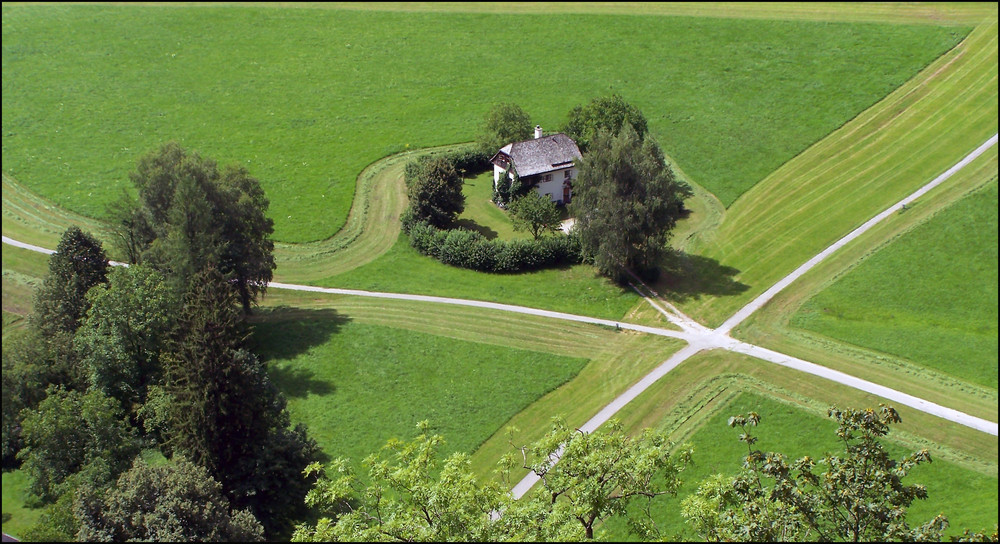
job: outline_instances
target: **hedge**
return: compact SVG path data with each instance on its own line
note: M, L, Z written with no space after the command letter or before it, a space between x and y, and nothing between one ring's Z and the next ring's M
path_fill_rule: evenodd
M542 237L537 239L490 240L478 232L464 229L443 230L435 227L424 221L418 221L411 224L408 230L411 246L421 253L435 258L444 264L486 272L508 273L525 271L581 262L580 240L575 235Z
M519 272L581 262L581 248L579 240L575 235L544 237L538 239L490 240L477 232L464 229L441 229L431 224L424 218L416 217L412 209L408 208L401 217L403 230L409 234L411 246L421 253L435 258L445 264L479 271L505 273ZM472 148L445 153L441 156L461 173L479 172L489 167L489 156ZM404 176L408 187L418 178L430 157L424 157L406 164Z

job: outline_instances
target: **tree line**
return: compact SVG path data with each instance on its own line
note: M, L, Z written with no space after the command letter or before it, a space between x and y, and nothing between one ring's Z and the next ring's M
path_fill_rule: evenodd
M35 540L262 540L288 532L293 519L305 510L303 500L311 482L301 476L305 467L319 459L319 450L301 425L292 426L284 398L270 380L263 362L249 349L246 317L266 288L274 268L271 220L265 215L269 204L257 179L240 166L218 167L215 162L170 143L140 159L131 179L138 197L126 195L110 208L115 244L131 266L112 268L100 241L75 226L66 231L50 260L48 273L36 294L28 326L3 349L3 469L20 466L30 479L30 504L46 507L39 523L22 537Z

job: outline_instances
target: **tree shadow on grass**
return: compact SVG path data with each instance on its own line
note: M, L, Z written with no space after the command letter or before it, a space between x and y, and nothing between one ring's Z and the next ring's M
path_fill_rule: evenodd
M324 395L335 392L335 386L326 381L315 379L315 372L309 369L290 365L291 361L315 347L326 343L342 326L350 321L350 317L340 314L333 309L307 309L284 307L260 309L252 321L252 334L249 340L250 347L267 364L270 378L285 395L291 397L303 397L309 394Z
M734 268L720 264L717 260L701 256L678 251L670 251L660 264L660 275L657 282L658 291L666 298L672 301L681 302L699 298L704 295L713 296L733 296L748 290L750 286L733 279L740 271Z
M498 236L498 232L486 226L481 225L471 219L463 219L454 221L453 226L455 228L461 228L472 231L478 232L486 238L491 240L496 238Z

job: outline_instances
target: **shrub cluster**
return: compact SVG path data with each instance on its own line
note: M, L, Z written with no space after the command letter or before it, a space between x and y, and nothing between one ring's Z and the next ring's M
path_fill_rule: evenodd
M536 240L489 240L480 233L464 229L444 229L434 225L428 216L419 209L414 209L411 196L411 205L401 216L403 230L409 234L411 246L423 254L436 258L444 264L486 272L519 272L566 264L572 264L581 262L580 242L576 236L543 237ZM404 178L411 194L418 185L424 184L430 170L439 168L442 161L447 163L456 171L464 174L480 172L489 166L489 157L481 150L468 148L446 153L439 156L427 156L408 163L404 171Z
M421 253L435 258L445 264L481 271L506 273L534 270L564 264L581 263L580 240L574 235L542 237L538 239L490 240L477 232L464 229L442 230L424 221L410 222L408 229L411 245Z
M470 148L446 152L439 157L432 155L427 155L406 164L404 171L404 179L408 189L418 179L430 161L436 158L440 158L451 164L458 173L463 176L473 174L477 174L491 167L490 156L482 151Z

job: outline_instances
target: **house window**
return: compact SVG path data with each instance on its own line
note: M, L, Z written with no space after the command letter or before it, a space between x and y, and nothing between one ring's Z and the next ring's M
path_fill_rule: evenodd
M571 172L570 170L566 170L564 174L564 179L567 180L571 179Z
M548 182L552 180L552 175L550 174L546 174L542 176L542 181L544 182Z

